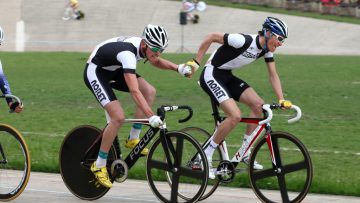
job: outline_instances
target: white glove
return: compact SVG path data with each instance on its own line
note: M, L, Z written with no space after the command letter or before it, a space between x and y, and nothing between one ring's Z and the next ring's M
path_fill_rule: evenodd
M192 70L190 66L183 64L179 64L178 67L178 69L177 69L180 75L185 76L190 75L192 74Z
M163 124L163 123L159 116L155 115L154 115L149 118L149 122L152 127L156 128Z

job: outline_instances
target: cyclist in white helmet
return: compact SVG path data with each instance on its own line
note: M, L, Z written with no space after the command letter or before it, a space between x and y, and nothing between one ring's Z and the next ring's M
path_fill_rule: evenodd
M98 181L105 187L112 187L112 183L109 179L106 167L106 162L109 150L125 117L123 109L119 101L114 94L113 89L125 92L129 92L136 106L134 118L149 118L150 126L157 127L162 124L160 117L155 114L151 108L154 101L156 92L155 88L142 77L136 73L137 66L137 62L143 59L150 62L154 66L161 69L176 71L183 76L190 77L193 73L193 63L178 65L160 57L161 54L168 45L168 35L163 27L149 24L145 27L142 37L118 37L109 39L96 46L87 62L84 74L84 80L86 84L101 105L105 110L108 120L108 124L104 130L100 150L97 160L92 165L91 169ZM134 124L131 129L125 144L126 148L134 148L139 141L139 136L141 129L141 124ZM148 149L145 148L140 154L147 155Z
M195 60L201 62L204 55L212 43L219 43L223 45L212 53L206 64L200 77L200 83L202 88L211 98L215 100L226 115L226 119L220 124L210 144L205 150L210 166L211 166L213 152L220 142L236 127L242 116L241 112L236 102L241 102L248 106L251 111L250 116L262 118L262 108L263 100L249 84L232 74L232 69L239 69L263 56L268 69L270 82L277 98L280 103L284 104L285 107L291 107L291 102L284 99L281 83L276 70L273 54L278 47L282 46L288 36L288 29L286 23L276 18L267 17L263 25L263 29L257 34L250 35L237 33L232 34L224 33L209 33L202 42L200 46ZM249 135L254 131L256 124L248 124L244 137L242 148L244 152L250 141ZM242 161L248 165L250 152L244 156ZM258 169L264 168L259 163L255 163L253 168ZM212 169L209 174L210 178L216 178Z
M3 71L2 64L0 60L0 88L2 93L5 94L11 94L11 91L9 83ZM6 100L9 107L11 111L18 113L19 113L23 110L22 105L21 105L17 102L12 102L14 101L10 98L7 98ZM4 33L2 27L0 27L0 47L4 40Z

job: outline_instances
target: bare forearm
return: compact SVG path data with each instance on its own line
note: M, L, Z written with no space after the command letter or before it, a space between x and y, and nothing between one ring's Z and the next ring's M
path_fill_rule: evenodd
M151 108L146 101L144 97L140 91L130 91L131 96L135 103L143 112L147 117L152 117L150 116L154 115L154 114Z
M178 65L173 63L172 62L165 59L160 58L153 63L152 64L157 67L161 69L170 70L177 71Z

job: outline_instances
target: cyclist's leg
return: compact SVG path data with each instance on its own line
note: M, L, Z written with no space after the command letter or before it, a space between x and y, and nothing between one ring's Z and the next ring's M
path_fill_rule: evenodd
M203 90L214 100L219 104L221 109L225 112L226 118L218 127L214 135L205 151L209 164L209 176L212 180L215 176L212 171L212 156L215 149L218 145L230 132L239 122L241 118L241 113L232 95L229 87L227 84L232 81L233 76L231 71L225 70L220 70L208 64L204 69L200 77L200 84Z
M241 94L239 101L242 103L243 103L249 107L251 111L250 113L250 117L254 117L261 118L262 116L262 106L264 103L263 99L257 94L253 88L249 87ZM257 126L257 124L248 124L246 130L245 134L248 135L249 135L254 131Z
M125 118L123 110L112 89L109 82L116 73L117 72L112 71L108 71L96 66L96 65L91 63L86 66L84 74L84 79L85 83L94 95L103 108L105 109L108 116L108 125L104 130L101 144L100 148L99 155L95 163L92 165L91 170L95 176L102 185L106 187L111 187L112 185L109 179L108 173L106 167L107 155L121 125Z
M250 87L246 89L243 92L240 97L240 102L245 104L249 107L251 111L250 113L250 117L254 117L261 118L262 116L262 104L264 104L264 101L258 95L253 88ZM248 123L246 129L244 136L244 140L242 146L242 150L246 149L251 140L250 136L257 126L256 124L252 124ZM248 164L250 156L250 148L247 153L244 155L243 159L244 163ZM254 165L254 169L261 169L264 167L255 161Z

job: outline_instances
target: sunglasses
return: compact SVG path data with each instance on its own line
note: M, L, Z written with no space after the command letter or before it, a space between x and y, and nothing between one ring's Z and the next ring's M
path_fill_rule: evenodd
M164 50L164 49L156 47L152 47L148 46L152 52L157 53L158 52L162 53Z
M285 41L285 37L279 35L275 33L272 33L276 38L279 42L284 43Z

